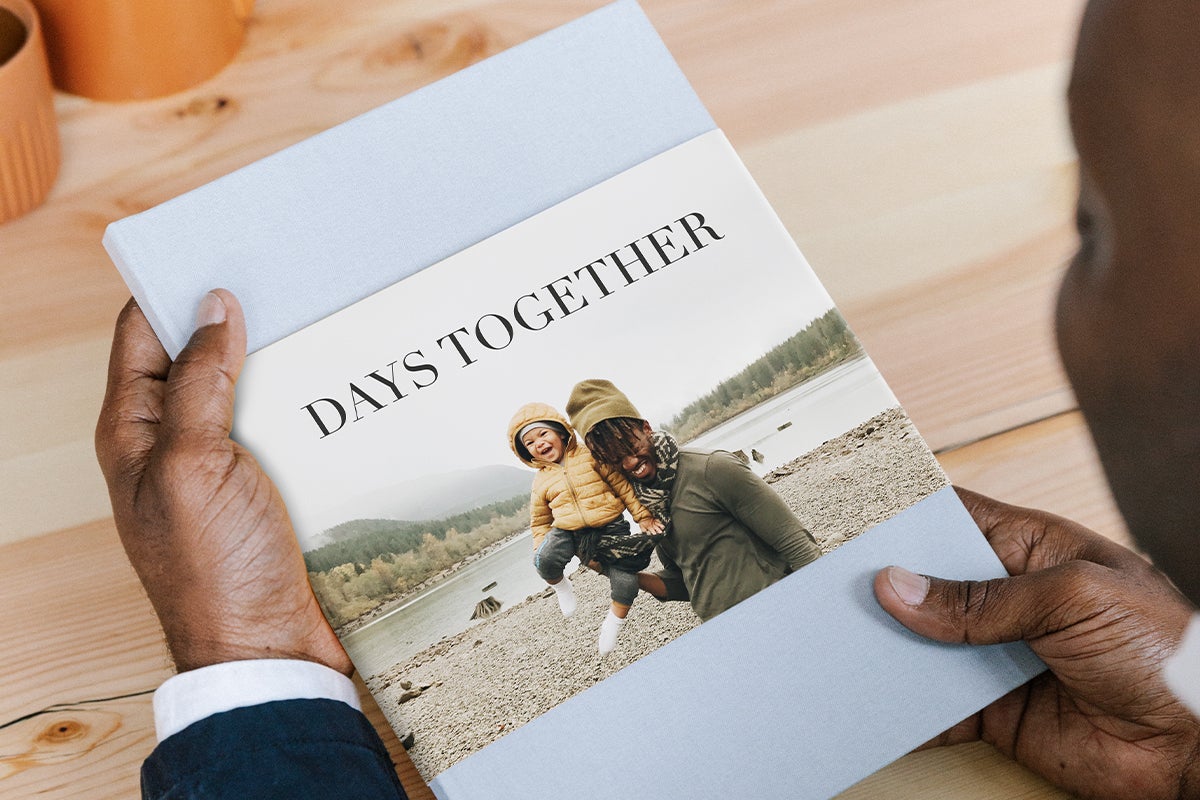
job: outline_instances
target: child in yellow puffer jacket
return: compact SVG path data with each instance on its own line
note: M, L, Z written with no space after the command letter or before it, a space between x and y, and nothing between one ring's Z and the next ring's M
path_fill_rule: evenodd
M595 461L587 447L580 445L565 417L550 405L530 402L519 409L509 424L509 442L520 461L538 470L531 493L531 526L535 551L534 566L555 591L562 614L569 618L577 606L569 578L564 577L564 568L575 554L585 562L597 560L610 581L612 604L599 633L598 648L602 656L612 651L638 590L637 572L648 565L654 538L664 533L664 526L636 498L632 487L620 472ZM623 515L627 508L646 536L630 536L630 528Z

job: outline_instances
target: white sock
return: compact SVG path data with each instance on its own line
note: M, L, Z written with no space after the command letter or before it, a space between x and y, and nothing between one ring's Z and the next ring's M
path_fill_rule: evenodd
M617 639L625 620L616 616L610 608L601 626L598 641L598 650L601 655L606 655L614 650L616 645Z
M551 588L554 589L560 609L564 617L571 617L576 609L576 599L571 584L570 579L565 576L556 584L551 584Z

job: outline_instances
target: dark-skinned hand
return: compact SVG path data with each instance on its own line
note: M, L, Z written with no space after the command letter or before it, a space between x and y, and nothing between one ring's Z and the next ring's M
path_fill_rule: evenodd
M1161 665L1177 646L1194 608L1158 570L1134 553L1073 522L1047 513L1011 506L959 488L959 495L1012 577L985 581L952 581L920 576L892 566L876 575L875 593L882 606L909 630L940 641L985 644L1024 640L1050 669L943 734L931 745L983 740L1055 784L1083 798L1151 800L1200 796L1200 722L1173 696L1161 677Z
M96 452L109 489L116 524L123 546L155 609L179 672L225 661L259 658L296 658L322 663L348 675L353 668L312 593L290 519L276 488L247 451L230 439L235 383L245 358L246 332L241 307L229 291L218 290L207 295L200 306L197 331L172 363L137 304L131 300L118 318L110 361L107 390L96 430Z

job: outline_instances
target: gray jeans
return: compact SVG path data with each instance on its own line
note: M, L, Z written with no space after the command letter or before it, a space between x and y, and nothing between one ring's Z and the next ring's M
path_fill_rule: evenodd
M539 575L549 582L556 582L563 577L564 567L576 553L576 532L567 531L552 526L534 555L534 565ZM627 606L632 605L638 592L638 584L637 573L610 567L605 571L610 583L610 591L612 602ZM606 533L629 533L629 527L623 516L601 528Z

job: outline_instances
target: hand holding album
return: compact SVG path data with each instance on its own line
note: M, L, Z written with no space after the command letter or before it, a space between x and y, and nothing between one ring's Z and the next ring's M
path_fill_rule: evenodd
M957 492L1012 577L964 583L933 578L911 593L898 593L887 570L875 579L880 604L911 630L940 641L979 644L1025 640L1050 669L937 737L929 744L944 745L981 740L1079 796L1135 800L1176 797L1198 740L1193 717L1165 685L1161 675L1163 649L1145 644L1178 641L1194 609L1159 570L1138 555L1069 520L1045 512L1009 505L961 488ZM1152 786L1141 781L1153 775Z
M97 455L109 485L116 525L129 560L142 578L161 623L176 667L180 672L225 661L284 656L316 661L349 675L353 668L312 595L293 527L277 490L250 453L229 438L233 417L233 389L244 359L245 325L240 305L230 292L219 290L204 297L197 331L172 363L135 302L128 303L117 322L109 371L109 384L96 433Z

